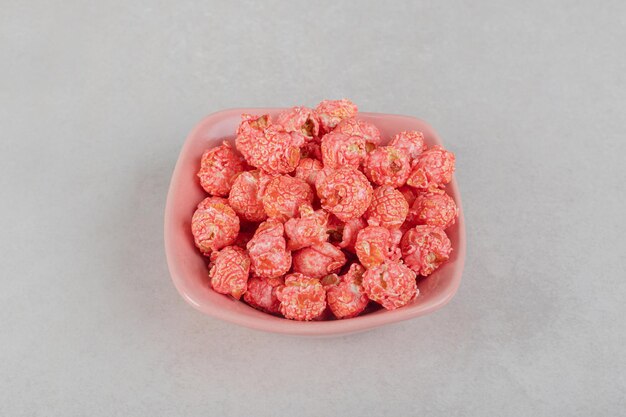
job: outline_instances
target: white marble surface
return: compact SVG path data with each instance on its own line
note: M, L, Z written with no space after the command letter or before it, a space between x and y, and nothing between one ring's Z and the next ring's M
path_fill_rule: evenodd
M46 2L1 0L0 5L0 270L0 416L412 416L618 416L626 409L625 201L626 7L621 1L488 2L316 2L84 1ZM163 251L162 218L169 177L186 134L202 116L227 107L313 105L323 98L351 97L363 110L414 115L429 121L456 155L468 229L468 258L460 291L447 307L432 315L359 335L319 340L284 337L247 330L202 315L183 302L170 282Z

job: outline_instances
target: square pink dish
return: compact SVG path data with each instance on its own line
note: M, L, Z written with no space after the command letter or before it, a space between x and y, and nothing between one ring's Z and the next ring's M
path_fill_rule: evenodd
M203 151L219 144L224 140L234 141L234 133L240 121L242 113L260 114L269 113L274 116L284 109L242 108L221 111L210 115L200 122L188 136L180 153L171 181L165 210L164 233L166 256L172 280L182 297L195 308L211 316L233 323L255 329L278 333L308 336L322 336L339 335L368 330L376 327L409 319L435 311L452 299L460 284L466 252L466 241L464 219L458 185L455 179L446 187L446 191L455 200L459 210L457 222L446 231L453 245L453 251L449 260L431 275L418 281L419 296L407 306L391 311L382 309L354 318L341 320L300 322L266 314L228 296L217 293L210 288L206 261L196 248L191 231L191 218L198 203L205 198L206 194L199 184L196 176ZM433 129L425 122L413 117L378 113L359 113L358 117L374 124L378 127L384 140L403 130L417 130L423 132L428 146L442 143Z

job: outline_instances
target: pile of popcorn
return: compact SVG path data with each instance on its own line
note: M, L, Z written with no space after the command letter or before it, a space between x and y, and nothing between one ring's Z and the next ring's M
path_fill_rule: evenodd
M443 190L453 177L455 155L440 146L427 147L420 131L399 131L384 147L378 127L359 118L356 105L345 99L323 101L314 109L295 107L281 113L273 120L267 115L244 115L236 133L235 148L227 142L204 152L198 174L201 186L210 196L199 203L192 219L192 231L196 246L209 260L210 285L216 292L229 295L265 312L296 320L346 319L360 315L372 301L390 310L404 306L418 296L417 277L429 275L448 259L453 247L444 230L455 223L458 213L456 202Z

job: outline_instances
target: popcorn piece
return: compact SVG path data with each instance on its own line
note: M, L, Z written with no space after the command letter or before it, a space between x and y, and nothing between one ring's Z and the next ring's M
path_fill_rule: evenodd
M337 282L331 284L331 279L324 279L322 282L326 290L327 304L334 315L339 319L349 318L357 316L365 309L370 300L364 292L362 285L362 279L365 269L357 263L353 263L346 274L336 280Z
M308 183L311 187L315 187L315 182L319 172L323 169L323 165L319 160L310 158L302 158L299 163L296 169L295 173L295 177L303 180Z
M284 278L261 278L253 275L248 281L247 290L243 297L245 302L257 309L272 314L280 314L280 302L276 294L277 288L284 284Z
M306 182L301 179L285 175L281 175L273 178L268 182L267 187L263 190L262 197L263 206L268 217L277 219L284 221L295 216L298 211L298 207L304 204L312 204L314 196L313 190Z
M206 150L203 154L201 160L201 167L197 175L204 190L208 193L215 196L227 196L237 175L245 169L245 164L243 158L236 153L229 142L224 141L222 145Z
M336 273L345 264L346 260L344 253L329 242L325 242L321 244L304 248L293 253L293 271L301 273L314 278L320 278L332 273Z
M440 191L423 193L417 197L411 210L415 213L415 220L417 224L425 224L431 226L436 226L445 229L453 225L458 215L458 209L453 199L442 190L438 190Z
M355 169L347 168L332 171L320 179L319 174L316 182L317 192L323 208L332 213L340 220L344 222L361 217L365 212L371 203L373 190L365 175Z
M382 305L385 309L392 310L404 306L417 296L416 273L402 263L391 260L386 260L383 264L367 270L363 276L363 280L362 285L365 292L370 299Z
M391 146L385 146L377 148L370 152L367 159L364 167L364 171L368 178L374 183L380 185L389 185L393 187L399 187L405 184L411 169L409 157L407 153Z
M414 271L423 276L428 276L443 263L448 260L452 249L450 240L442 229L434 226L418 225L406 232L401 241L401 248L404 261L406 265Z
M455 164L455 158L454 154L444 149L442 146L436 145L420 154L415 161L414 166L407 180L407 184L418 189L428 189L441 188L450 182L453 175Z
M286 318L295 320L306 321L315 319L322 314L326 307L326 294L323 287L318 279L311 278L299 273L293 273L286 276L284 285L278 287L276 294L280 302L280 311Z
M285 232L289 239L287 248L290 250L297 250L309 246L322 244L328 240L327 228L328 218L328 213L321 209L316 211L308 204L304 204L299 207L300 218L291 218L284 224Z
M296 132L302 135L309 140L312 140L319 135L319 122L315 116L313 110L305 107L299 107L297 106L281 113L277 116L276 123L281 125L286 132Z
M350 136L357 136L361 137L365 140L367 149L371 150L381 143L381 134L377 127L366 121L357 119L353 117L351 118L345 119L340 122L333 131Z
M359 260L363 266L369 269L382 264L385 260L390 258L395 249L393 246L391 233L387 228L379 226L368 226L359 232L356 240L355 247L356 253Z
M257 170L242 172L235 180L230 191L228 199L230 205L240 217L247 221L256 222L262 221L267 218L262 201L259 197L259 178L260 172Z
M211 265L209 275L212 288L217 292L223 294L230 294L236 299L240 299L241 295L246 291L248 278L250 269L250 261L249 257L245 251L239 247L235 246L227 246L218 252L214 252L211 256Z
M239 219L234 211L227 203L226 199L218 197L209 197L200 202L192 218L191 227L194 238L195 244L205 256L209 256L212 252L232 244L235 240L239 231L240 226Z
M284 237L284 226L279 220L273 219L270 219L260 224L252 239L248 242L247 247L251 262L251 268L254 273L260 277L265 278L276 278L282 276L290 269L292 261L291 251L286 250L286 241Z
M328 133L335 128L342 120L353 117L357 114L358 110L357 106L348 99L343 99L341 100L325 100L319 103L314 111L320 123L321 128Z
M366 143L363 137L357 136L351 136L333 131L322 137L321 148L322 159L325 168L337 169L342 168L351 168L358 169L360 165L364 162L367 156Z
M420 154L427 149L425 142L423 133L418 131L403 131L394 136L389 143L389 146L392 146L397 149L408 155L411 163L413 163Z
M236 146L249 164L271 174L282 174L292 172L298 164L300 159L300 148L305 142L304 136L287 132L279 125L270 123L268 115L260 116L242 115L243 120L237 129Z
M407 202L401 192L388 185L383 185L374 190L372 201L366 213L366 217L370 225L378 225L392 229L397 229L404 223L409 211L409 207Z

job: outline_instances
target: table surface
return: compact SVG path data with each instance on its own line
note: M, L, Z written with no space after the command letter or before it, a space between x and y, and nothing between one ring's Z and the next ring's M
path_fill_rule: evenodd
M0 15L0 185L0 263L3 284L0 299L0 414L7 416L388 416L428 415L439 416L615 416L624 413L626 402L625 204L626 8L623 2L496 2L368 2L199 2L193 1L21 2L3 0ZM430 122L457 157L457 176L462 192L468 233L468 256L461 288L450 305L432 315L356 335L323 339L294 338L256 332L204 316L182 301L169 279L162 241L163 210L169 179L186 133L206 114L229 107L312 105L325 98L351 97L362 110L413 115Z

